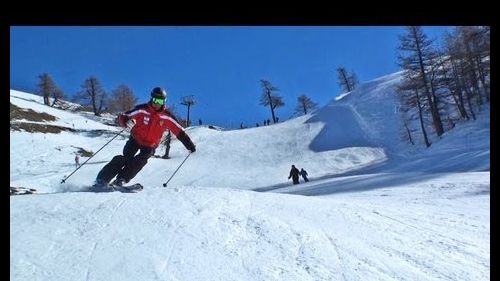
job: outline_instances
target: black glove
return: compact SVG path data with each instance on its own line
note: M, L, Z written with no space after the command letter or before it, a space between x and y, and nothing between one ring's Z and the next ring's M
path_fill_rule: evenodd
M186 148L187 149L192 153L196 151L196 147L195 146L187 134L183 131L176 137L183 143L183 144Z

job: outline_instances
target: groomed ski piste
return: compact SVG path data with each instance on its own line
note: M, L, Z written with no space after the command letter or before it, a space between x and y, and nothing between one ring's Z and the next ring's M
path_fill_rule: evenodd
M269 126L239 130L215 130L202 125L186 128L197 148L165 188L163 185L189 153L180 142L173 140L169 159L152 158L131 183L141 183L145 189L137 194L80 192L92 184L99 170L116 154L120 154L127 139L126 133L119 136L91 159L64 183L59 183L75 169L74 156L79 149L96 152L121 129L111 125L112 117L95 118L91 114L47 107L39 96L10 90L10 102L17 107L50 114L58 118L54 121L11 120L10 149L10 185L36 189L38 194L10 196L10 280L135 280L490 280L490 119L489 107L480 112L477 120L458 124L439 139L434 137L430 148L409 145L401 140L394 87L399 83L400 75L395 73L363 84L356 90L329 103L313 113ZM54 125L73 129L57 133L34 133L12 129L12 123L25 122ZM308 171L310 182L294 185L287 178L292 164ZM164 149L160 147L155 154L161 155ZM80 164L89 158L81 157Z

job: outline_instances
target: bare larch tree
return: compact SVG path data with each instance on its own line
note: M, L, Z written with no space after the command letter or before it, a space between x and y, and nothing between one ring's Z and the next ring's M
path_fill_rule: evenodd
M356 74L353 72L349 75L345 67L341 66L337 68L338 82L338 84L341 88L343 93L350 92L355 89L356 85L357 85L358 81Z
M106 93L98 80L95 76L91 76L85 80L84 84L81 86L82 90L75 95L75 100L81 100L85 101L92 106L93 111L96 116L100 116L103 110L104 104L106 97Z
M265 80L260 80L262 89L263 90L260 101L260 105L266 106L270 106L271 111L272 115L273 123L276 123L277 121L274 110L279 107L284 106L284 103L281 97L273 93L274 92L279 91L279 89L271 84L269 81Z
M50 105L49 97L55 93L57 89L57 88L53 80L50 75L46 73L43 73L38 76L39 80L39 82L37 85L38 89L38 93L42 96L43 96L45 106L46 105Z
M302 95L297 98L297 105L295 109L295 113L298 114L306 114L312 110L316 109L318 105L305 95Z
M109 102L108 110L112 112L123 112L132 109L137 102L137 98L129 87L121 83L116 89L112 90L111 96Z
M426 99L426 107L428 107L432 119L432 123L435 131L438 136L442 135L444 131L439 110L439 102L433 82L433 76L432 69L434 69L433 63L436 61L437 54L432 45L432 41L428 39L419 26L408 26L405 34L399 37L400 42L398 58L399 64L405 72L405 79L412 80L410 84L419 86L419 90Z

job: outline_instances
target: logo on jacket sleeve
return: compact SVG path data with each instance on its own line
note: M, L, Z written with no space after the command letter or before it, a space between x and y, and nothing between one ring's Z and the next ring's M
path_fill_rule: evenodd
M150 118L147 116L145 116L143 120L143 122L146 126L147 125L149 124Z

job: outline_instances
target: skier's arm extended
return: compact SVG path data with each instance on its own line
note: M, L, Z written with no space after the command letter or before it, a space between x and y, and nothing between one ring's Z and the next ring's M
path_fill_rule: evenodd
M181 131L177 137L183 144L186 148L187 149L191 151L191 152L195 152L196 151L196 147L195 146L187 134L183 131Z
M168 120L167 121L167 125L172 133L176 136L178 140L182 142L185 147L192 152L196 152L196 148L195 146L188 135L187 135L183 129L176 121L176 120L170 117L168 117L164 119Z

